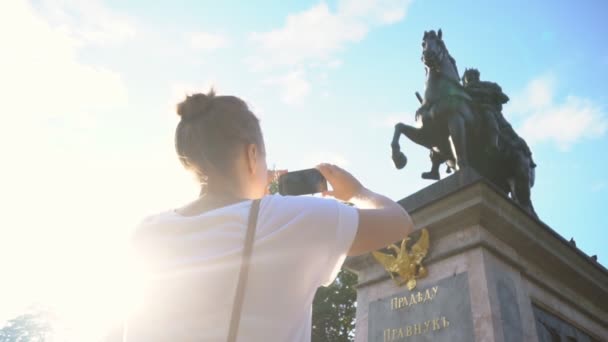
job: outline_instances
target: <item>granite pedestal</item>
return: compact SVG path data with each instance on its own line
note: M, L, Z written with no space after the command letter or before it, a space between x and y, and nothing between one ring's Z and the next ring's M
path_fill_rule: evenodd
M536 218L531 216L473 170L466 168L400 201L412 216L417 229L428 228L431 241L428 255L423 263L428 268L428 277L419 280L416 288L410 291L405 287L398 287L379 264L368 254L347 259L346 267L358 274L355 342L424 341L479 342L492 341L503 342L608 341L608 271Z

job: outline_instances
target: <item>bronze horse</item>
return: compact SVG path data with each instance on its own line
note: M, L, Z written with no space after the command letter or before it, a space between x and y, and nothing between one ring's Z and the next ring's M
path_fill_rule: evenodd
M410 140L431 150L433 155L440 155L442 160L446 160L450 167L457 170L468 165L469 161L467 148L466 129L473 126L475 119L470 103L470 98L460 83L460 78L455 61L450 55L442 39L442 33L440 29L437 34L433 31L425 32L422 45L423 49L422 60L425 65L427 78L425 91L421 106L416 113L416 121L422 126L419 128L400 123L395 126L395 131L392 143L393 159L397 168L402 169L407 162L404 154L400 152L399 139L400 134L406 135ZM429 173L425 173L422 178L436 178Z
M422 106L416 111L416 118L419 128L401 123L396 124L391 144L393 161L398 169L404 168L408 160L400 150L399 139L402 133L412 141L429 149L433 166L430 172L422 173L424 179L439 179L439 164L446 162L449 169L458 170L471 165L482 175L495 184L531 214L536 217L530 198L530 189L534 182L534 164L530 156L515 145L503 143L504 147L494 153L488 153L487 142L483 140L484 116L479 111L480 106L475 106L472 99L460 82L460 78L454 58L450 55L442 38L442 32L440 28L437 33L433 30L424 33L422 45L422 59L426 72L426 85L423 99L419 97Z

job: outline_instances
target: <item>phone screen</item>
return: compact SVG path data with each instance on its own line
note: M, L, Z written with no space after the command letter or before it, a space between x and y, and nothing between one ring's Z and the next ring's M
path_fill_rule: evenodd
M282 195L303 195L319 193L327 190L327 182L321 173L316 169L307 169L305 170L289 172L279 177L279 193Z

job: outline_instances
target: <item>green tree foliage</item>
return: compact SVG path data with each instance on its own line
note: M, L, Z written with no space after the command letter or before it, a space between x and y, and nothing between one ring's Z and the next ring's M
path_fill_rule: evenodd
M275 179L275 180L270 183L269 188L269 193L271 194L275 194L279 192L279 189L278 180Z
M312 332L312 342L342 342L353 341L354 337L354 330L356 307L356 291L355 286L357 282L357 276L352 272L342 269L334 282L329 287L320 287L317 291L313 303Z
M0 331L0 342L40 342L49 341L52 339L53 331L52 314L50 311L41 309L33 309L31 312L23 314L13 319L9 320L5 326Z

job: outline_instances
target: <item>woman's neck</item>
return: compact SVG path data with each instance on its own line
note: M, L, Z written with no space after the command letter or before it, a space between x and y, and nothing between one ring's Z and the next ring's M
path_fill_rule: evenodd
M189 216L193 216L202 214L206 212L247 200L247 198L228 194L226 193L215 193L205 192L207 193L201 194L199 198L187 205L176 210L180 215Z
M210 184L208 183L205 187L201 189L200 196L201 197L205 196L211 199L223 199L228 200L232 199L241 200L248 198L247 194L241 188L236 182L231 182L226 184Z

